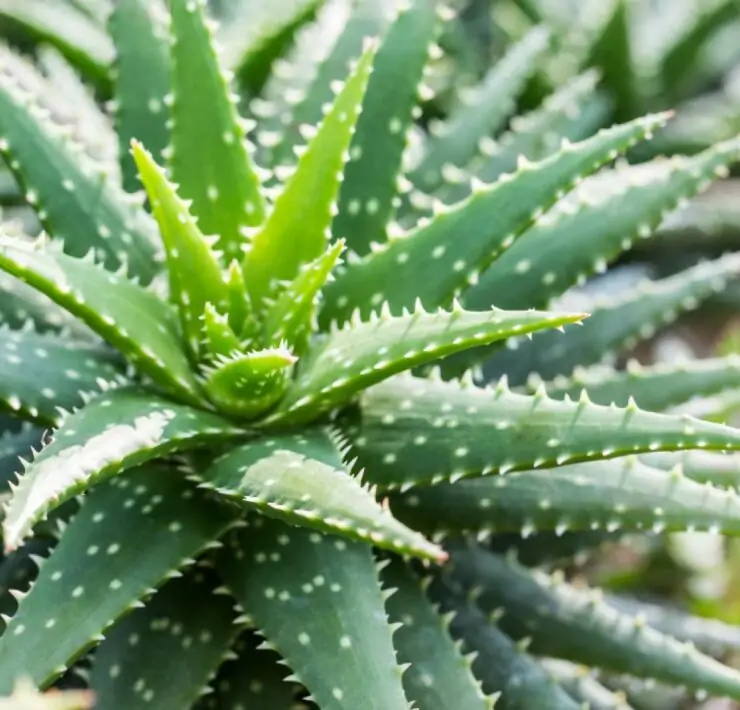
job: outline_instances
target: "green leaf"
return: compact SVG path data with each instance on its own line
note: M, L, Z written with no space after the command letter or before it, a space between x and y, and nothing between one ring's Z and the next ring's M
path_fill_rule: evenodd
M253 237L245 257L244 265L247 288L255 304L262 304L271 291L275 280L292 279L298 274L300 267L320 257L326 249L335 203L348 150L362 103L376 50L372 43L362 56L298 161L295 171L287 181L263 227Z
M330 279L332 270L338 261L344 247L344 240L339 240L327 248L324 254L309 264L303 267L295 278L280 294L274 303L267 310L264 317L264 341L273 345L284 343L300 356L306 349L311 335L316 329L316 313L320 291Z
M272 164L293 164L295 160L295 147L304 142L301 126L318 126L324 115L326 105L335 100L334 83L346 81L349 66L360 57L367 40L381 36L398 8L397 0L360 0L348 7L337 4L329 6L315 31L309 27L303 50L294 58L292 66L304 73L307 64L313 76L303 85L281 97L287 101L287 106L281 101L275 105L266 107L267 121L261 121L265 125L280 129L271 157ZM338 16L345 18L348 8L351 13L339 31L331 27ZM328 51L321 49L321 44L335 40ZM312 60L317 54L320 56L325 53L317 67ZM279 86L273 90L271 98L275 104L275 90L279 90Z
M54 435L54 439L40 452L21 478L7 507L3 530L6 549L13 549L25 538L33 524L62 503L100 481L168 453L235 438L242 432L232 424L216 415L158 398L148 392L132 388L121 388L96 397L88 405L67 417Z
M3 557L0 566L0 638L5 631L7 621L16 613L18 606L16 596L26 594L37 576L39 562L48 557L52 544L50 540L37 538L29 541L26 545L10 554Z
M489 360L486 369L493 374L506 373L512 385L520 385L532 373L538 373L544 380L571 373L578 365L586 366L602 362L614 353L633 348L639 342L652 337L659 329L671 323L683 312L697 308L703 301L724 288L727 282L740 274L740 259L733 253L712 261L698 264L673 276L655 281L648 281L636 287L631 285L616 296L604 298L577 299L577 305L590 315L581 328L569 330L562 338L543 334L533 336L531 341L509 341L507 350L501 350ZM483 359L479 353L472 356L479 361Z
M229 319L227 315L223 315L210 303L206 303L202 319L202 355L201 360L205 362L223 357L227 357L242 350L241 342L229 324Z
M650 411L663 411L686 402L696 397L709 395L740 387L740 355L730 355L725 357L694 360L672 364L659 363L649 367L643 367L636 361L630 360L625 371L618 371L605 367L596 367L589 369L577 369L570 378L557 378L551 383L544 383L549 395L559 399L568 396L576 399L584 388L593 402L607 405L613 403L619 406L626 406L631 397L641 407ZM540 383L533 378L528 384L528 390L533 391Z
M545 659L541 661L545 669L572 698L581 703L581 707L591 710L632 710L631 706L627 705L623 692L614 692L597 681L586 667L555 659Z
M229 294L229 305L228 314L229 324L234 333L241 335L241 339L248 342L256 336L259 324L256 317L254 317L252 306L244 280L241 264L233 259L228 269L225 277Z
M709 450L740 449L740 432L725 426L697 420L687 416L671 416L642 411L632 404L624 409L594 405L584 398L577 402L551 400L542 391L533 397L510 392L503 381L496 386L486 389L407 376L394 378L367 391L361 402L362 418L355 420L350 416L340 424L350 447L347 458L355 458L371 483L385 490L403 489L417 485L455 481L467 476L476 477L617 457L633 453L701 448Z
M311 19L323 4L325 0L280 0L267 4L259 0L242 0L237 6L234 16L222 25L218 37L223 62L228 69L234 71L240 83L249 93L258 94L270 73L271 66L290 43L298 29Z
M439 128L438 134L431 137L421 162L409 175L410 181L426 192L435 191L444 181L444 168L448 165L463 167L478 153L479 142L497 132L515 109L517 96L533 73L548 48L551 33L543 25L533 29L501 59L490 69L480 86L479 93L452 113L445 125Z
M124 188L130 193L139 190L136 168L129 152L131 141L136 138L159 160L169 141L169 109L164 100L170 89L169 47L163 20L163 7L159 1L141 0L129 0L114 3L109 23L109 31L116 47L116 59L114 67L114 77L116 101L116 120Z
M40 335L29 330L17 331L0 329L0 407L21 417L45 425L56 425L60 420L60 409L71 410L84 404L83 395L99 391L102 385L119 381L122 377L113 354L100 347L81 343L54 335Z
M447 629L446 624L427 598L421 581L402 560L396 558L387 560L388 564L381 571L381 580L390 595L385 601L390 623L400 625L393 638L400 663L408 663L410 667L404 674L403 681L407 698L425 710L448 710L453 707L460 707L466 710L493 710L494 698L485 696L472 672L470 661L461 655Z
M532 651L598 667L736 698L740 695L740 672L729 668L688 646L649 627L640 618L632 619L604 603L597 591L571 586L557 577L549 577L542 572L528 570L500 556L477 549L459 549L454 552L451 573L456 581L466 589L474 587L482 590L477 597L477 603L484 612L500 609L499 627L514 638L530 637Z
M183 200L178 196L175 186L169 182L164 172L139 142L132 143L132 153L142 181L145 187L165 245L170 287L170 298L177 304L182 330L193 355L197 357L201 337L202 319L206 304L210 303L222 310L229 307L229 291L222 274L221 264Z
M665 122L666 115L657 115L606 130L581 143L563 147L559 153L539 163L522 166L517 173L501 179L493 185L477 189L470 198L457 206L446 208L429 223L402 237L389 241L382 249L348 266L325 291L326 301L320 321L324 326L332 320L345 321L356 308L365 316L387 300L393 312L412 306L418 297L427 308L448 304L454 296L466 288L529 226L539 213L546 209L577 181Z
M233 536L230 545L218 559L218 570L246 614L269 641L268 648L274 648L285 658L296 679L307 687L315 703L325 710L384 708L388 710L408 710L401 680L402 669L397 665L371 550L367 545L288 526L269 518L259 517L251 520L249 527ZM322 658L321 664L315 663L318 653Z
M274 652L261 647L262 639L252 630L242 635L234 646L235 658L222 665L214 684L214 693L197 706L198 710L210 710L221 708L233 708L241 703L250 710L274 710L294 707L296 692L296 684L290 682L285 678L289 673L282 658Z
M578 706L557 683L552 680L539 663L523 651L477 608L473 602L437 581L430 590L433 600L441 605L441 609L451 616L450 629L454 636L462 640L464 651L475 656L472 662L473 671L482 682L484 691L490 693L500 693L495 710L578 710Z
M444 553L421 536L397 522L375 499L371 491L364 488L359 480L347 473L340 456L329 435L324 431L307 429L299 434L275 436L243 445L233 449L217 459L211 467L195 476L202 486L289 524L311 527L320 531L363 541L401 553L439 561L444 559Z
M23 460L31 458L33 451L41 449L46 435L46 430L39 427L25 423L18 431L6 430L0 437L0 495L10 491L9 484L17 479L18 474L23 471Z
M420 308L413 313L394 318L386 310L379 315L373 314L368 322L353 321L315 341L312 348L301 361L295 381L276 411L266 419L268 424L284 421L305 421L346 402L362 390L395 374L472 347L504 339L515 333L529 333L544 328L553 328L578 321L583 315L524 311L465 312L456 303L451 312L426 313Z
M441 532L520 532L527 536L536 531L554 531L559 534L568 531L604 530L608 532L639 530L659 532L693 529L719 531L725 534L740 534L740 497L736 493L700 484L682 475L678 468L668 473L629 457L490 477L413 490L405 494L391 498L391 508L395 516L413 528L430 534Z
M0 640L0 693L9 692L18 675L28 676L37 684L46 686L92 646L102 640L101 634L169 577L177 576L177 570L192 562L195 556L214 545L214 541L236 522L235 514L218 504L167 469L144 467L126 476L102 484L88 495L80 511L69 525L49 560L43 564L37 580L28 596L24 598L6 633Z
M60 129L49 122L28 97L21 94L11 79L3 74L0 83L0 152L23 187L27 202L33 207L49 234L64 243L65 252L80 257L93 248L110 271L126 265L129 272L147 282L157 273L156 248L150 223L139 207L117 187L109 176L99 170L81 150L63 138Z
M585 140L606 122L609 105L607 98L595 91L599 76L597 72L591 70L583 73L563 85L545 99L542 106L528 114L512 119L510 130L488 148L483 150L483 155L468 169L484 182L491 182L505 173L515 171L520 154L531 160L541 160L558 151L563 136L571 141Z
M617 119L621 121L629 119L641 113L643 101L635 67L630 32L630 23L629 0L609 0L611 12L583 65L598 68L602 75L602 84L614 97L615 114Z
M220 582L213 571L196 567L181 577L168 582L147 604L117 623L96 651L90 678L90 686L100 707L118 708L143 706L154 703L160 710L180 710L191 707L203 691L235 638L238 628L234 623L233 600L227 595L214 593Z
M719 144L693 158L679 157L602 173L584 182L539 220L506 252L500 257L465 296L464 303L473 310L490 307L492 301L501 308L546 307L552 299L594 273L603 271L607 264L629 248L635 239L649 237L669 212L707 186L717 176L725 176L729 165L740 158L740 139Z
M226 77L220 66L206 18L203 0L170 0L172 37L172 116L170 165L172 180L179 185L181 197L192 201L191 210L204 234L218 236L217 247L230 259L241 258L244 228L260 224L264 216L264 202L258 177L252 165L246 141L245 125L239 114Z
M0 238L0 268L30 285L80 319L123 354L143 374L148 375L157 383L180 398L193 403L201 403L200 387L191 369L178 330L175 311L169 304L122 276L110 273L88 259L79 259L51 251L42 241L35 245L29 245L14 239Z
M640 459L649 465L666 471L670 471L678 468L686 476L695 481L730 490L740 489L740 458L734 454L699 451L685 451L676 453L657 452L643 455Z
M49 42L56 47L75 65L101 85L106 85L109 67L114 57L114 49L109 38L100 26L88 17L65 4L47 0L0 0L0 17L6 22L21 28L38 40Z
M371 243L385 240L387 224L393 211L393 203L397 190L396 184L407 142L407 134L412 125L421 81L437 26L437 0L413 0L399 11L398 17L387 32L377 53L350 151L350 159L345 168L336 216L332 228L333 237L346 238L350 250L361 255L368 253Z
M210 399L221 412L237 417L253 418L270 409L281 399L289 385L289 380L296 357L286 347L278 347L244 353L236 353L231 356L218 358L212 365L203 367L204 387Z

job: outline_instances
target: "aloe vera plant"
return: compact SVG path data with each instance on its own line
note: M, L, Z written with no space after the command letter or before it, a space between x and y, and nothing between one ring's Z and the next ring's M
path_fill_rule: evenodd
M290 707L302 701L324 709L486 708L578 708L580 697L537 656L576 662L740 699L740 674L559 578L508 561L486 542L543 534L542 557L566 534L704 529L740 533L740 499L732 488L712 487L650 457L697 449L708 455L740 449L740 430L666 411L697 391L708 395L736 385L737 363L629 374L579 370L654 332L662 323L696 306L740 274L738 258L720 258L617 299L566 312L550 305L565 291L597 272L740 158L740 138L720 143L694 157L652 162L647 170L614 169L613 160L669 121L669 113L649 115L593 134L570 109L594 87L591 74L563 88L506 135L498 151L479 150L504 119L489 115L498 91L510 106L547 46L548 33L537 29L488 77L478 99L457 110L409 168L407 154L430 56L450 14L436 2L358 3L314 66L302 54L315 27L309 24L261 97L244 108L234 93L203 2L170 0L168 13L142 0L115 3L106 36L115 50L115 127L98 115L107 144L122 146L116 165L91 154L91 136L77 124L59 128L52 94L28 92L23 73L0 74L0 150L45 233L37 239L9 229L0 241L5 329L0 360L0 405L8 415L0 451L4 556L0 565L0 694L9 695L23 677L42 690L77 674L104 708ZM472 375L484 361L504 362L512 351L511 378L483 387ZM577 142L536 141L542 125L556 126ZM557 380L524 385L532 370Z

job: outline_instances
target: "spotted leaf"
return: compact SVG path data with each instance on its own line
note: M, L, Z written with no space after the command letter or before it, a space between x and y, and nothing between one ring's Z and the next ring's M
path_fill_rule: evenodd
M294 279L301 267L320 257L326 248L336 199L347 154L362 104L375 53L375 46L371 44L365 51L301 156L293 173L283 187L264 225L252 238L244 263L246 285L255 305L262 304L273 288L273 280Z
M465 312L457 304L451 312L426 313L420 308L411 314L395 317L386 312L364 323L357 320L318 339L300 363L300 369L292 386L274 414L267 418L268 423L284 421L304 421L344 403L369 386L400 372L471 347L505 339L513 333L526 333L545 328L557 328L566 323L578 322L584 315L523 311Z
M347 267L325 291L326 301L321 314L321 323L325 326L333 320L345 322L356 308L365 316L387 301L393 313L411 307L418 298L428 308L448 304L456 294L462 291L528 228L536 216L551 205L578 180L594 171L604 163L666 121L667 115L656 115L606 130L581 143L565 146L556 154L539 163L522 166L516 173L503 177L493 185L480 187L465 201L441 212L430 222L419 227L404 237L391 240L381 249Z
M285 659L297 678L307 687L315 702L324 710L367 707L368 697L376 706L394 710L408 710L401 680L402 670L397 665L371 550L367 545L287 526L278 521L261 517L252 519L249 527L236 533L218 560L218 569L232 593L256 626ZM331 649L331 653L324 653L322 663L316 664L316 655L322 650Z
M187 571L183 577L171 580L142 608L136 609L116 624L96 651L89 685L95 693L97 703L102 707L133 707L154 703L163 710L181 710L192 705L201 694L234 640L239 628L234 623L233 601L226 595L214 593L221 582L212 570L197 567Z
M711 450L739 449L740 432L731 428L682 416L672 416L650 413L631 405L623 409L596 405L584 398L576 402L549 399L542 391L533 397L510 392L503 381L488 390L404 376L395 378L366 391L362 401L362 419L355 421L350 417L341 425L350 446L348 454L365 470L368 480L382 489L395 489L472 477L618 457L632 453L700 448Z
M740 673L691 648L649 627L640 618L632 618L617 611L602 600L598 592L573 586L538 571L530 571L500 556L477 549L457 549L453 555L452 576L465 589L476 587L483 590L477 597L477 604L485 612L501 609L498 624L502 630L517 640L525 636L531 639L530 648L535 653L549 655L644 678L650 678L737 699L740 694Z
M346 472L337 449L324 431L310 429L296 435L281 435L245 444L230 451L216 460L212 466L196 476L203 486L250 507L291 524L304 526L370 543L376 546L432 560L444 559L444 553L421 536L397 522L375 499L371 491L363 488L359 480Z
M648 465L667 471L678 469L682 471L684 475L693 480L702 483L708 483L721 489L740 489L740 456L733 453L701 451L684 451L675 453L661 452L642 455L641 459Z
M407 565L398 559L393 559L381 570L381 580L389 595L386 602L390 623L400 625L393 638L400 662L411 664L403 678L407 698L426 710L446 710L456 706L472 710L493 710L494 698L485 696L471 670L471 662L460 653L448 631L446 624L429 601L423 589L422 582Z
M393 202L397 192L396 183L407 141L407 133L412 125L420 84L437 28L438 0L414 0L399 11L398 16L385 35L377 54L350 150L350 159L345 168L336 217L332 229L333 236L347 239L349 249L358 254L367 254L372 243L386 239L386 225L394 210Z
M136 168L129 151L131 140L138 139L159 160L169 141L169 109L164 100L170 89L170 73L169 50L163 19L163 6L160 0L130 0L114 3L109 22L109 31L115 45L116 53L114 78L116 99L116 120L124 188L131 193L139 189Z
M210 303L206 303L202 317L201 347L202 351L201 361L206 362L223 357L227 357L242 350L241 342L230 326L228 316L221 313Z
M603 271L608 263L630 247L633 239L649 237L670 210L708 186L717 175L725 175L729 165L740 159L740 139L719 144L692 158L679 157L602 173L584 182L545 215L496 261L464 298L465 305L475 310L488 307L493 303L501 308L546 307L552 299L596 272Z
M72 520L50 558L42 565L38 578L31 591L23 600L6 633L0 640L0 693L9 693L17 676L29 676L37 685L46 686L92 646L100 642L106 630L169 577L177 576L177 570L191 563L194 557L214 545L214 541L236 522L236 515L195 489L170 470L144 467L126 476L103 483L89 494L78 515Z
M142 181L147 191L152 209L159 225L167 256L167 268L170 286L169 292L178 309L182 330L193 354L197 358L202 324L201 320L208 302L220 309L226 309L229 304L229 289L222 275L222 267L184 201L180 199L173 185L169 182L163 171L139 142L133 142L132 153Z
M172 0L170 4L172 37L172 119L170 165L172 178L179 186L181 198L192 201L191 210L204 234L217 236L216 246L230 259L241 258L242 229L260 224L264 215L264 200L246 142L244 121L240 118L228 81L219 63L205 14L205 3L200 0Z
M61 419L60 409L71 410L84 404L83 395L98 392L101 382L105 385L122 379L121 367L114 354L99 346L94 346L53 335L42 335L26 330L19 331L5 330L0 332L0 407L21 417L45 425L56 425Z
M79 318L117 349L143 374L149 375L154 381L180 398L196 403L201 402L200 389L187 359L177 326L176 314L170 305L123 277L106 271L88 260L78 259L42 248L42 242L35 246L27 245L8 238L0 239L0 268L30 285Z
M241 431L219 416L161 399L145 391L133 388L121 388L98 396L86 406L65 419L52 440L37 456L21 478L7 507L3 530L6 549L13 549L25 538L33 524L62 503L100 481L170 452L183 450L236 437Z
M148 282L158 270L157 249L150 222L114 184L110 177L95 169L81 151L62 138L60 130L50 123L34 105L33 100L21 94L9 77L0 74L0 151L24 189L26 200L36 211L47 231L64 244L64 249L73 256L81 256L94 248L109 269L126 265L130 273Z
M701 484L682 475L678 468L668 473L630 457L612 460L584 463L545 470L524 471L504 476L495 476L425 488L418 488L390 499L394 515L416 529L430 533L445 532L520 532L529 536L535 531L553 531L557 532L590 530L623 531L644 530L657 532L693 529L719 531L726 534L738 534L740 530L740 498L736 493Z

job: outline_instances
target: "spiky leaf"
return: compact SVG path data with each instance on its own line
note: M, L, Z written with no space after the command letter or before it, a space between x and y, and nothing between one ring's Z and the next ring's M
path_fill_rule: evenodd
M428 308L448 304L456 294L462 291L528 228L535 217L546 209L579 179L595 170L619 152L665 122L666 115L657 115L606 130L581 143L564 146L561 151L542 162L523 166L514 174L503 177L491 186L479 187L468 200L452 208L447 208L428 224L420 227L406 236L388 242L384 248L347 267L325 291L327 300L321 315L323 325L333 320L346 321L355 308L365 315L387 301L393 312L412 307L417 298Z
M179 185L181 198L192 200L192 212L198 218L200 228L205 234L218 236L217 246L230 258L241 258L242 228L259 224L264 216L264 202L245 140L245 128L230 92L229 83L219 64L205 15L205 3L200 0L172 0L170 4L172 35L172 121L170 165L173 181Z
M371 550L367 545L286 526L278 521L260 517L251 520L250 527L234 535L218 561L218 568L235 597L258 628L285 659L299 681L303 683L323 710L344 710L349 707L365 710L378 706L392 710L406 710L408 706L401 682L401 669L397 666ZM320 665L315 662L318 649L333 649Z
M143 608L135 610L112 629L95 653L90 683L100 707L133 707L154 703L163 710L179 710L191 706L200 695L231 645L238 630L234 623L233 601L226 595L213 594L220 582L211 570L197 568L187 571L184 577L169 581Z
M228 316L222 314L212 303L206 303L202 318L202 351L201 361L207 363L211 360L230 356L242 350L241 341L229 324Z
M241 430L219 416L161 399L148 392L133 388L123 388L100 395L83 408L66 418L52 441L38 455L22 477L7 508L4 523L4 540L7 549L14 549L25 537L34 523L60 504L100 481L169 452L220 441L238 436Z
M369 480L383 489L397 489L415 485L457 480L466 476L479 476L623 456L629 453L692 448L733 449L740 447L740 433L733 429L683 416L670 416L645 412L632 405L623 409L594 405L585 398L577 402L551 400L541 392L534 397L511 393L502 381L496 388L481 389L405 376L394 378L367 391L362 402L362 419L354 422L350 416L342 427L351 446L350 453L366 471Z
M444 553L421 536L397 522L343 466L339 453L325 431L308 429L297 435L279 435L235 448L216 460L212 466L196 476L203 486L285 522L368 542L380 547L433 560L444 559Z
M191 370L178 330L175 312L169 304L125 278L111 273L90 262L21 243L10 238L0 238L0 268L27 283L79 318L117 349L144 374L180 398L196 403L201 401L199 386Z
M386 311L379 316L372 316L368 322L353 322L318 339L303 359L296 379L288 393L268 422L291 421L304 421L347 401L358 392L397 373L477 345L482 345L507 338L513 333L525 333L579 321L583 316L579 314L563 314L528 311L465 312L456 305L451 312L426 313L420 308L411 314L395 317Z
M539 572L532 572L500 556L477 549L458 549L453 556L454 579L466 589L476 586L483 590L477 597L477 603L485 612L502 609L499 626L515 638L530 637L533 651L642 677L647 677L735 698L740 695L740 673L645 625L643 621L623 615L603 602L597 592L575 587Z
M263 227L253 237L246 255L244 264L247 287L255 304L261 304L274 288L273 280L294 279L301 266L318 258L325 251L344 164L359 114L375 54L375 45L371 44L365 51L301 156L294 172L285 185Z
M142 181L148 193L153 212L157 220L166 250L171 299L177 304L183 333L193 353L197 357L201 331L201 320L207 302L225 311L229 304L229 290L223 278L220 263L184 202L179 197L174 186L169 182L164 172L141 144L135 141L132 146L132 153Z
M63 243L66 252L79 257L94 249L110 270L126 264L131 274L149 282L157 270L156 249L150 224L133 204L127 204L123 192L114 185L110 177L93 168L88 158L61 137L60 129L50 124L27 96L22 95L7 76L2 75L0 86L0 152L23 187L27 201L36 211L48 232Z
M129 151L131 140L138 139L159 160L169 141L169 108L164 100L170 89L170 73L169 50L162 14L163 7L160 0L128 0L114 3L109 22L109 31L115 45L116 55L114 78L116 101L116 119L119 149L124 188L131 193L139 189L136 169Z
M23 600L6 633L0 640L0 692L9 692L17 676L28 675L36 684L47 685L91 646L99 642L105 630L165 580L206 548L236 521L235 515L196 490L171 471L145 467L127 476L107 482L91 492L81 510L69 525L50 559L43 565L31 592Z
M394 635L394 643L401 663L409 663L410 667L403 676L404 686L408 699L426 710L446 710L455 706L472 710L493 710L494 698L485 696L472 672L470 661L461 654L449 633L443 620L427 598L420 579L400 559L393 559L381 570L381 580L390 594L386 604L390 622L401 625Z

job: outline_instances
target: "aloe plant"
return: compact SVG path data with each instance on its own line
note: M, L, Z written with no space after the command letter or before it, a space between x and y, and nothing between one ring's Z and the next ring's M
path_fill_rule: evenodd
M0 693L9 695L22 677L43 690L77 673L105 708L288 707L301 700L325 709L492 708L577 708L580 698L569 681L550 672L552 657L740 699L740 674L560 578L507 561L490 543L542 534L541 560L554 553L562 535L706 528L729 534L740 532L740 499L732 488L712 487L649 456L740 451L740 430L665 411L695 391L711 394L736 384L736 363L628 374L575 369L598 362L700 303L740 274L738 258L718 259L611 301L564 313L551 303L651 232L677 204L699 192L740 158L740 138L723 142L694 157L655 162L645 171L612 168L614 159L667 123L671 114L648 115L592 134L572 110L594 87L592 74L562 88L523 122L513 122L500 151L480 150L505 119L489 115L498 91L507 107L533 73L550 36L538 28L485 81L479 100L453 111L437 136L423 141L415 162L407 160L428 62L450 13L431 1L357 3L334 41L312 66L303 50L326 16L305 28L245 120L202 1L170 0L168 12L154 12L148 1L116 2L106 36L115 50L115 127L97 115L106 144L122 146L117 164L92 154L92 136L75 122L61 130L52 93L27 91L29 64L0 76L0 150L45 232L37 239L9 229L0 241L5 329L0 364L0 405L9 416L2 442L4 556L0 568L4 631L0 637ZM484 361L505 362L512 351L511 380L484 387L472 376ZM554 126L577 142L536 141L542 125ZM523 384L533 370L555 381ZM606 186L595 201L582 192Z

